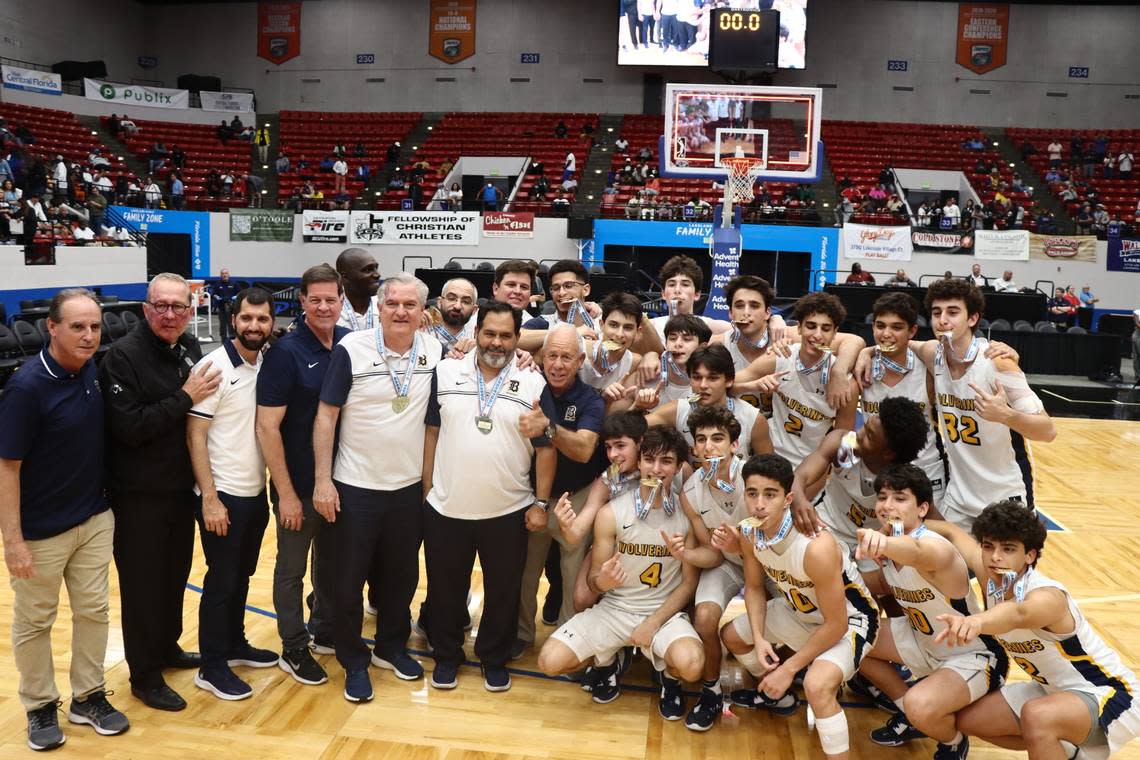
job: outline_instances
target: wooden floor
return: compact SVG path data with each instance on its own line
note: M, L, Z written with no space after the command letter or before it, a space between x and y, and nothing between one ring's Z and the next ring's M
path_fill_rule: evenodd
M130 696L118 625L117 593L112 572L112 625L107 677L114 703L128 714L133 728L120 737L98 737L90 728L63 723L69 740L56 755L89 758L291 758L576 758L823 758L816 736L806 731L803 707L789 719L739 710L702 735L659 717L649 686L645 662L635 664L622 697L608 706L597 706L576 685L537 676L533 650L516 663L513 689L494 695L483 690L477 667L462 668L458 690L437 692L425 684L400 682L389 671L371 670L377 699L357 707L342 699L343 674L332 656L320 658L332 676L328 685L303 687L278 669L238 669L256 691L253 699L226 703L192 686L192 672L171 672L167 680L190 701L188 710L174 714L152 711ZM1056 442L1034 448L1039 507L1068 530L1051 533L1040 567L1067 585L1103 636L1135 670L1140 663L1140 584L1140 422L1061 419ZM7 634L0 643L0 758L32 757L25 741L25 717L17 698L17 678ZM277 649L279 642L270 612L274 533L268 530L248 602L253 610L246 616L249 638L257 645ZM865 737L887 716L865 706L848 709L853 759L929 758L934 744L924 741L899 749L879 748ZM70 623L66 607L60 612L55 639L57 679L65 696ZM197 650L197 592L187 591L184 647ZM11 590L0 587L0 629L11 630ZM971 756L982 760L1020 756L976 742ZM200 585L205 565L198 551L190 583ZM1135 743L1118 757L1140 760L1140 743ZM476 572L473 602L478 626L479 576ZM421 652L425 644L413 636L411 647ZM540 642L551 630L539 624Z

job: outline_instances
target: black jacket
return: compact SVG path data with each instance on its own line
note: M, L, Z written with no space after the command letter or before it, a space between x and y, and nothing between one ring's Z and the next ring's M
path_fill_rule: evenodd
M114 342L101 363L99 376L106 407L108 484L113 499L114 492L184 492L192 489L195 483L186 438L186 418L193 401L181 388L194 365L203 355L198 339L184 333L172 349L157 338L145 320L125 336Z

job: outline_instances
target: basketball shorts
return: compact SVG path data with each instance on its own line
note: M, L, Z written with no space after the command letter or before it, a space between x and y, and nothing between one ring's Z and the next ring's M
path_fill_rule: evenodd
M592 657L597 665L605 666L611 663L620 649L631 645L631 637L635 628L647 619L648 613L626 611L604 597L596 605L576 615L555 631L551 637L560 641L573 651L580 661L586 661ZM648 650L642 647L642 652L652 663L657 671L665 670L665 654L671 645L680 639L691 638L700 640L686 613L677 613L666 621L656 633Z
M717 567L704 569L701 574L695 594L694 604L713 603L720 607L722 612L727 608L732 599L740 593L744 586L743 567L727 559Z
M906 616L889 619L890 629L896 648L904 663L916 677L925 677L940 669L950 670L962 678L968 688L971 702L976 701L986 694L1003 686L1005 673L999 670L998 658L992 653L984 649L978 651L958 654L942 659L935 658L921 645L918 636L928 637L915 631Z

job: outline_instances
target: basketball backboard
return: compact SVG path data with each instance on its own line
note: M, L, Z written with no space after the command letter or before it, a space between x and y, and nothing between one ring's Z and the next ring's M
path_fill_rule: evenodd
M820 179L823 158L820 131L822 89L756 86L667 84L665 105L665 132L660 145L660 174L671 177L724 178L722 158L735 155L760 159L764 165L758 176L760 180L795 182L814 182Z

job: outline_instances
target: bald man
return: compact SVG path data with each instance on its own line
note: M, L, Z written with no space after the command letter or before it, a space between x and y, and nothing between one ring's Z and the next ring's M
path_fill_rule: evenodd
M378 263L372 254L362 248L355 247L346 249L336 258L336 269L342 279L344 291L344 300L338 324L353 331L374 329L378 322L378 306L376 298L381 278Z
M434 326L430 331L448 348L463 342L459 350L468 350L473 342L472 332L466 328L477 308L478 296L476 288L472 282L463 278L455 278L446 282L437 301L437 307L442 317L443 324Z
M525 437L544 434L552 441L557 452L557 465L551 496L551 508L563 494L569 493L575 513L581 510L591 485L607 464L604 456L598 457L598 446L606 404L596 390L579 379L578 372L585 358L584 343L574 326L563 323L548 330L542 351L542 364L547 383L538 409L533 410L520 420L520 429ZM520 599L518 637L512 656L517 656L535 641L538 582L553 538L561 545L562 604L558 619L559 626L573 615L573 586L586 549L586 542L571 546L564 538L560 524L552 515L545 529L530 533Z

